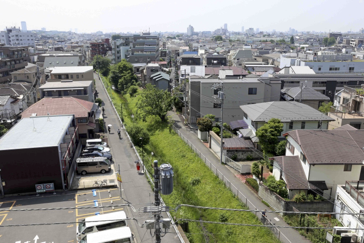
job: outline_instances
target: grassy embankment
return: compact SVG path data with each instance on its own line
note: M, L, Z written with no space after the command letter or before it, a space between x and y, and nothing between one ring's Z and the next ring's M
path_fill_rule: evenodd
M163 196L165 203L169 206L173 208L180 204L188 204L213 207L236 208L246 209L247 207L236 198L232 193L210 170L203 162L177 134L173 130L170 134L167 124L154 124L150 121L144 122L134 118L134 122L147 129L150 135L150 143L142 149L145 149L141 154L149 172L153 174L152 165L152 160L157 159L160 163L170 163L173 167L175 175L174 180L174 190L172 194L167 196ZM279 242L270 231L269 229L260 227L235 226L195 223L189 222L186 234L191 242ZM233 212L214 210L203 210L184 207L176 212L171 212L174 217L199 220L214 221L247 224L261 224L254 214L249 212ZM120 115L120 107L122 103L123 108L124 122L127 128L133 123L131 119L131 114L135 115L136 103L138 99L138 95L132 98L129 95L121 96L110 88L107 88L109 94L113 101ZM103 82L109 87L108 81L104 78ZM152 159L151 152L155 152Z

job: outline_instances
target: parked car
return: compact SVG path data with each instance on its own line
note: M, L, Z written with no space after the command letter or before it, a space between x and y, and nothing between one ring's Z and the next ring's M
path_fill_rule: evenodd
M97 157L105 157L109 159L110 160L112 160L112 156L110 152L103 152L94 151L90 152L83 152L80 157L82 158Z
M105 157L94 157L90 158L77 158L76 162L77 164L77 173L80 174L85 175L89 173L101 173L103 174L110 171L111 169L111 165L110 167L111 162Z
M103 152L110 152L110 148L109 147L97 146L94 146L90 147L84 148L86 149L82 151L85 152L90 152L94 151Z
M87 139L86 142L86 147L100 146L107 147L107 143L102 141L102 139Z

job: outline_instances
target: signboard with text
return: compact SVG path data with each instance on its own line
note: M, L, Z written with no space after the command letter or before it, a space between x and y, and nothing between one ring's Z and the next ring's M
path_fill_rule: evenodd
M44 183L42 184L35 184L36 192L39 193L50 192L54 192L55 188L54 190L54 183Z

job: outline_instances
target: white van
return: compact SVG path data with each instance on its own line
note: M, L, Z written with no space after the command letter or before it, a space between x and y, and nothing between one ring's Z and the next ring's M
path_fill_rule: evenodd
M87 139L86 142L86 147L90 147L99 146L107 147L107 143L102 141L102 139Z
M119 228L111 229L100 232L92 233L86 235L81 239L80 243L134 243L133 236L129 227L121 227Z
M120 227L127 226L126 217L126 215L124 211L119 211L117 212L109 213L105 214L88 217L84 219L80 222L76 228L77 239L78 241L82 238L87 234L102 231Z

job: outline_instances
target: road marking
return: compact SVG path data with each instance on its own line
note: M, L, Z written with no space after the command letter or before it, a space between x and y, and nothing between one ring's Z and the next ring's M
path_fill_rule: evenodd
M76 204L81 203L83 202L78 202L78 196L82 196L84 195L91 194L94 192L90 191L92 192L87 192L83 193L75 194L75 198ZM103 190L97 190L97 192L102 192L110 190L110 191L117 190L119 189L105 189Z
M74 240L69 240L71 241L67 241L70 242L74 242Z
M281 221L276 217L273 218L277 221Z
M22 204L18 204L14 206L18 207L16 206L22 206Z
M0 222L0 224L1 226L3 222L7 216L7 214L3 215L0 215L4 217L3 218Z
M73 213L75 211L68 211L68 213Z
M94 203L94 199L90 200L88 200L83 202L77 203L76 207L80 207L88 205L88 204L93 205ZM115 201L120 200L120 196L115 196L117 197L105 198L104 198L100 200L97 201L99 202L107 202L112 200Z
M15 204L17 202L15 201L7 201L3 202L0 202L0 206L2 207L5 205L3 204L10 203L11 203L11 205L8 210L11 210Z
M13 218L10 218L6 219L6 221L11 221L12 219Z
M37 242L39 238L37 234L33 240L34 240L34 243L38 243Z
M75 225L71 224L73 225L67 225L67 228L73 227Z

